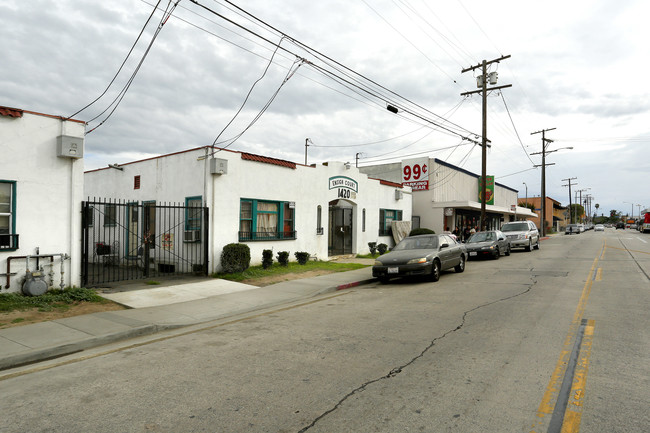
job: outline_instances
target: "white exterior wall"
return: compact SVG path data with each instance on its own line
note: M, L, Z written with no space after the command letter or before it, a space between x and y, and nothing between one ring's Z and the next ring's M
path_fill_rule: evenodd
M19 234L19 249L12 251L0 251L0 288L6 289L7 257L35 255L37 247L41 255L56 254L67 254L71 258L64 261L63 283L67 287L80 285L80 252L81 222L80 213L83 189L83 159L76 159L57 157L57 137L61 135L84 137L85 124L77 121L63 121L57 117L25 112L22 117L0 116L0 143L2 147L2 157L0 161L0 180L16 181L16 192L15 233ZM46 276L45 280L50 287L61 288L60 257L56 257L51 267L49 258L39 259ZM11 259L10 293L20 291L24 280L26 265L25 259ZM34 258L30 263L30 270L34 271L36 263Z
M325 260L328 256L328 218L329 202L338 199L338 189L329 189L329 178L336 176L348 177L358 182L358 193L347 201L355 205L353 216L353 253L369 254L368 242L382 242L392 246L393 242L387 237L379 237L379 208L401 210L403 220L411 220L411 190L381 184L378 180L370 179L353 167L348 170L342 162L313 166L296 165L295 169L269 163L241 159L241 152L223 151L216 153L214 157L228 161L227 173L220 175L209 174L209 159L201 160L196 159L205 154L205 147L189 151L121 165L122 171L110 168L87 172L85 176L85 195L91 197L125 199L129 201L183 202L186 197L203 196L210 213L209 272L220 270L220 255L225 244L239 243L240 199L251 199L295 203L294 216L294 229L297 234L294 240L245 241L251 251L251 264L260 264L263 249L272 249L275 257L279 251L290 251L290 260L295 260L294 253L302 250ZM321 205L323 234L317 235L317 208ZM140 190L133 190L133 178L136 174L141 176ZM366 208L366 231L362 231L362 211ZM396 201L395 194L396 188L404 192L402 199Z
M422 191L413 191L413 215L420 217L420 227L431 229L438 233L443 232L448 224L451 231L453 229L448 220L453 220L455 215L455 209L470 209L476 212L481 209L478 199L478 184L479 176L459 168L443 164L433 158L429 158L429 189ZM494 190L494 205L487 205L487 212L500 214L506 219L511 213L511 206L518 204L517 191L495 183ZM402 162L362 167L362 171L370 176L380 178L399 183L402 181ZM517 206L516 211L516 216L535 216L528 210ZM444 213L446 207L454 209L452 216L446 219Z

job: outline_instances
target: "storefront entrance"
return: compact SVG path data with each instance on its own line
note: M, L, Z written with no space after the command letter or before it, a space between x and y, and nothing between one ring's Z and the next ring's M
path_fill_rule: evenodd
M332 256L349 254L353 254L353 206L340 200L330 201L329 213L328 255Z

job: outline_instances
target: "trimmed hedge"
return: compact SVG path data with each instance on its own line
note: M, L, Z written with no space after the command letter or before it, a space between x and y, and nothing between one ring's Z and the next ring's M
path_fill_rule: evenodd
M279 262L281 266L288 266L289 258L289 252L285 251L279 251L277 255L278 262Z
M266 269L272 266L273 262L273 251L268 249L264 249L262 253L263 258L262 259L262 265L263 269Z
M221 256L221 265L224 273L236 273L245 271L250 265L251 256L249 246L245 244L231 243L224 246Z
M307 262L309 258L310 254L307 252L295 252L294 255L300 265L305 265Z
M388 249L388 248L387 244L381 243L378 246L377 244L377 249L380 255L381 255L385 254Z

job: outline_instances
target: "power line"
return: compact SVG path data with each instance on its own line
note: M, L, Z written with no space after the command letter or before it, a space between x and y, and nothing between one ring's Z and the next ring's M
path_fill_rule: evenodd
M170 0L167 7L153 36L138 64L126 84L115 99L108 105L106 109L89 121L92 122L104 114L110 107L114 105L113 109L109 113L98 125L86 132L86 135L91 133L104 124L112 115L120 104L127 92L145 60L163 27L180 1L181 0L177 0L173 7L169 8L172 4Z
M71 119L75 116L91 106L104 96L112 85L123 68L125 64L130 56L145 30L156 11L161 1L162 0L158 0L158 3L154 7L151 13L147 19L141 30L122 63L113 77L107 86L101 94L94 100L76 112L67 117L67 119Z

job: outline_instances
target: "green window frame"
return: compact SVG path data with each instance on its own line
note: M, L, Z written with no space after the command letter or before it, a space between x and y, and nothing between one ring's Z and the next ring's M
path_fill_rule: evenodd
M384 209L380 209L379 216L379 236L388 236L392 235L391 222L394 221L402 221L402 210Z
M196 231L201 230L202 224L202 196L194 196L192 197L185 197L185 204L186 207L185 212L185 231Z
M239 242L252 241L277 240L291 240L296 239L295 224L295 211L293 202L251 199L240 199L240 205L239 228Z
M16 232L16 181L4 180L0 180L0 251L16 251L19 247L19 236Z

